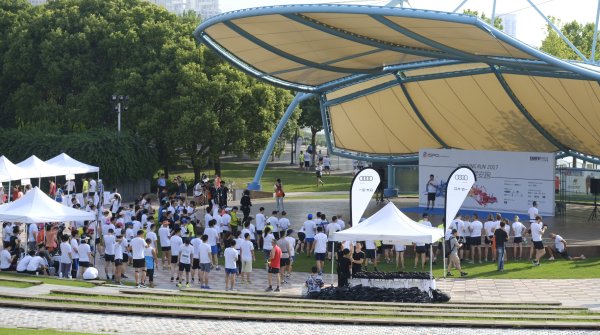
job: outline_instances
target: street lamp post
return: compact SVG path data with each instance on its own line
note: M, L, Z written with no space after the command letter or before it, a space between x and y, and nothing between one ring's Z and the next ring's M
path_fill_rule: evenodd
M113 94L111 98L111 100L114 106L113 108L115 112L117 112L118 117L117 122L117 128L119 134L121 130L121 112L124 111L126 112L128 109L127 105L130 98L126 95L121 95Z

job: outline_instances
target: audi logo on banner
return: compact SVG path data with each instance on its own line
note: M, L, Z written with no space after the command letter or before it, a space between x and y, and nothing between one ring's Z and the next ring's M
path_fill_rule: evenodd
M455 176L454 174L454 179L457 180L467 181L469 180L469 176L467 175L460 175L456 174Z
M360 181L373 181L373 176L368 176L362 175L364 176L359 176L358 179Z

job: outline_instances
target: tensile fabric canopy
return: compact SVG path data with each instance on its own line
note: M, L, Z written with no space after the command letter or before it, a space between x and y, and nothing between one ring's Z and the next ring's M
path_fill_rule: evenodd
M99 172L99 167L94 166L86 164L82 162L76 160L65 153L62 153L44 162L62 171L60 175L77 174L95 173Z
M7 158L4 156L0 156L0 182L3 182L27 178L26 173L22 168L18 166L13 163Z
M32 156L16 165L20 167L25 171L26 177L24 178L38 178L53 177L67 174L60 169L43 161L33 154Z

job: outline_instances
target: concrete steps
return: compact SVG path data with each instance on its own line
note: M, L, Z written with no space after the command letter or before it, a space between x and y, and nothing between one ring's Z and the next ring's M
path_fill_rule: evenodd
M538 304L518 303L496 303L468 302L433 304L375 303L363 302L333 301L316 301L281 295L275 296L270 294L191 290L175 291L142 289L132 289L114 293L95 293L83 290L53 290L50 295L28 295L7 293L0 294L0 302L3 306L12 307L114 314L119 313L130 315L149 315L168 317L227 319L273 321L365 324L493 327L515 328L520 327L575 329L600 329L600 313L593 313L584 308L566 308L551 302Z

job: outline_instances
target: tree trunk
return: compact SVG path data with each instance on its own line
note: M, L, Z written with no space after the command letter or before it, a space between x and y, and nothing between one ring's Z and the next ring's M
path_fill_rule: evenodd
M165 179L168 180L169 180L169 169L168 165L165 165L163 168L163 170L165 175Z
M311 144L313 149L311 155L311 166L314 166L316 151L317 153L316 142L316 135L318 131L319 130L315 128L311 128Z
M200 176L201 169L202 165L201 167L200 159L199 159L194 155L190 155L190 158L193 169L194 175L194 186L201 178L201 174Z
M217 155L216 154L213 158L213 164L214 170L216 175L218 175L222 177L221 172L221 166L220 157Z

